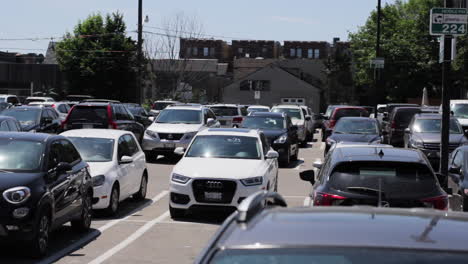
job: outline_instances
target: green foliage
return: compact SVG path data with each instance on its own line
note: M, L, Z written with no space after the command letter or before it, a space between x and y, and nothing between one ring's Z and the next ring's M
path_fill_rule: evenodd
M104 98L115 99L125 101L135 101L136 71L135 72L136 63L136 43L130 38L126 36L126 27L121 14L115 13L106 15L104 19L100 14L92 14L85 20L78 23L72 33L66 33L63 41L59 42L56 46L57 58L61 69L65 74L68 85L67 94L89 94L99 98Z
M423 88L427 87L432 96L439 96L441 81L441 66L438 62L439 54L439 44L436 37L430 36L429 31L429 23L430 9L434 7L443 6L442 0L412 0L404 1L398 0L393 4L387 4L382 8L381 31L381 53L385 60L385 68L382 72L382 85L388 100L393 101L404 101L408 98L421 96ZM357 86L364 90L374 86L374 71L370 65L370 60L375 57L377 18L376 11L372 12L365 25L356 32L349 35L351 47L356 65L355 81Z

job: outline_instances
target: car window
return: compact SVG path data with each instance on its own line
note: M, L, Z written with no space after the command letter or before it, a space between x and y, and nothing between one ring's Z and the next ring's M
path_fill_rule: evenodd
M124 134L125 143L126 141L127 146L129 153L128 151L129 156L132 156L139 152L139 148L137 143L133 137L133 136L130 135L129 134L125 135Z
M79 162L81 160L81 156L80 155L72 143L67 140L61 140L60 142L62 146L62 154L61 161L66 162L72 164Z
M124 106L121 106L124 111L124 115L126 119L124 120L135 120L134 115L130 112L128 108Z
M47 111L49 115L50 116L54 119L58 119L59 117L58 113L54 110L50 109L47 109Z
M266 155L270 149L270 147L268 141L265 136L264 134L260 134L260 138L262 143L263 151L264 155Z
M45 110L47 109L42 109L41 117L41 121L42 120L46 118L52 118L52 116L50 116L48 111Z
M207 112L208 118L212 118L212 119L216 120L216 116L211 109L207 109Z
M4 121L0 123L0 131L10 131L8 124L7 126L7 121Z
M10 129L10 131L20 131L20 128L15 121L11 120L7 120L7 123Z
M59 108L57 108L60 113L66 114L68 112L67 108L65 104L62 104L57 107Z
M122 106L118 105L113 105L114 113L116 120L128 120L127 114L125 110Z
M67 137L74 145L79 151L80 155L87 162L107 162L112 161L113 157L114 149L114 140L112 139L99 138L81 137Z
M401 126L408 126L411 120L414 116L416 114L422 111L419 109L403 109L396 112L393 118L393 119L395 122L397 124Z
M243 116L247 116L248 114L247 107L242 107L240 108L241 112L242 117Z
M277 117L257 116L247 116L243 121L241 126L244 128L256 129L275 130L281 130L286 128L286 126L285 121L283 117Z
M237 116L239 115L238 108L236 107L230 107L219 106L215 107L211 107L211 109L215 114L217 116Z
M84 121L91 122L97 122L105 124L107 124L108 120L108 114L107 107L105 106L81 106L79 105L74 107L72 111L70 113L68 118L70 122L80 122Z
M334 114L333 117L334 120L338 120L342 117L347 117L345 116L354 117L366 117L368 116L367 112L363 109L356 109L346 108L342 108L340 109L336 109Z
M453 116L460 118L468 118L468 104L456 104L452 106L451 111L453 112Z
M62 156L62 146L59 141L54 141L50 146L47 163L47 170L50 170L56 167L60 161L60 157Z
M304 116L308 115L306 110L303 108L301 108Z
M210 135L208 136L197 136L194 140L187 152L186 157L209 158L243 159L261 159L261 148L257 138L254 137Z
M301 110L300 109L292 108L276 108L272 110L272 112L281 113L285 113L292 119L296 119L301 120L303 119L303 115Z
M14 105L18 104L18 99L15 97L8 97L7 102L12 104Z
M121 136L118 141L118 160L119 160L124 156L133 156L130 152L128 144L124 137L125 136Z
M377 122L374 121L374 119L370 119L342 118L337 123L334 130L334 133L347 134L378 134L378 131Z

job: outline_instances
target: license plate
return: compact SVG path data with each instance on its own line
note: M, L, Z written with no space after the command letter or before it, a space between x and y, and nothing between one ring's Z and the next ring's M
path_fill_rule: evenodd
M218 201L222 200L222 193L218 192L205 192L204 195L205 195L205 199L208 200Z
M89 124L83 124L83 126L81 126L85 129L88 129L93 128L93 125Z
M165 143L163 144L164 148L171 149L175 148L175 143Z
M222 125L226 125L227 121L221 120L220 123Z

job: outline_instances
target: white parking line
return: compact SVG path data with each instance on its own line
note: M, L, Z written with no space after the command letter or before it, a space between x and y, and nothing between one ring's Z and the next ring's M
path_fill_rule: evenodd
M132 211L127 216L123 218L117 219L111 221L99 228L97 229L101 232L103 232L108 229L122 221L124 221L131 217L132 215L145 208L152 205L163 198L165 196L169 193L167 190L165 190L160 193L153 198L152 197L151 202L150 204L146 204L136 208Z
M304 207L309 207L311 202L311 200L309 196L307 196L304 200L304 204L303 202Z
M140 237L149 230L155 225L162 222L163 220L169 216L169 211L166 211L166 212L154 219L147 223L127 238L95 259L88 263L91 264L98 264L103 262L111 257L129 245Z

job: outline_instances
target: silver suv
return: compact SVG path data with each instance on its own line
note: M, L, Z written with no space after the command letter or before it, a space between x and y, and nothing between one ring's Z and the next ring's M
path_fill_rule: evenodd
M242 122L244 117L248 115L247 106L231 104L217 104L208 106L215 114L217 116L222 127L239 127Z

